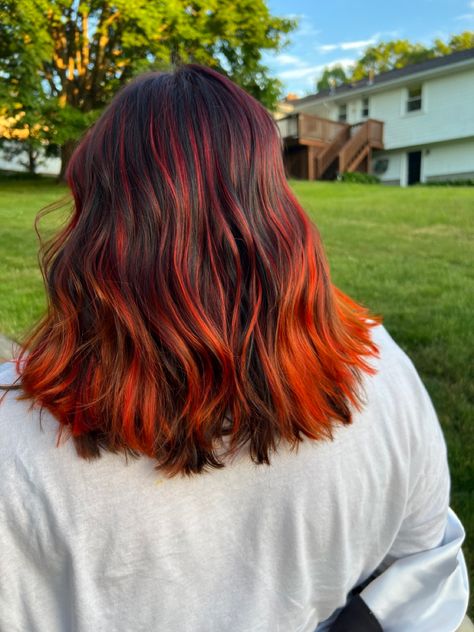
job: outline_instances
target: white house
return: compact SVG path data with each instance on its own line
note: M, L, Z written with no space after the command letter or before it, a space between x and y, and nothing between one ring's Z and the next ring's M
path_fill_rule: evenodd
M289 175L310 178L332 178L337 172L358 170L374 173L386 184L402 185L439 180L455 180L474 179L474 48L388 72L299 99L284 102L277 117L282 136L285 140L285 156Z

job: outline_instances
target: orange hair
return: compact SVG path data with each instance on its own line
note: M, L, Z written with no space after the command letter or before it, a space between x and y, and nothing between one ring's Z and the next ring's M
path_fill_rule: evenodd
M286 182L277 127L271 116L258 102L217 71L191 64L170 73L150 73L141 76L120 92L77 147L66 173L74 199L73 213L66 227L42 250L42 266L48 298L48 311L25 341L17 362L24 399L28 398L51 412L59 423L58 442L66 428L82 458L99 457L100 449L152 457L167 474L202 472L202 468L224 466L215 450L216 440L224 434L226 418L230 420L230 452L247 444L253 461L265 464L281 439L295 447L304 436L314 440L330 439L336 423L350 424L352 406L360 407L358 388L363 372L372 372L368 359L377 353L369 331L378 320L332 285L318 232L302 208Z

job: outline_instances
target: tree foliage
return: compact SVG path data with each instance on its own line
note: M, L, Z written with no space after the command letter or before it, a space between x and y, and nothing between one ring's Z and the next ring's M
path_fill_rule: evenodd
M110 100L117 90L135 75L146 70L166 69L179 62L193 62L211 66L225 73L268 107L272 107L281 92L281 83L270 75L261 60L263 49L278 50L285 44L285 37L296 25L295 21L272 16L264 0L235 0L231 3L219 0L106 0L0 0L0 75L6 79L0 89L0 111L2 115L16 117L23 111L23 117L17 124L40 124L40 135L44 142L61 146L64 166L76 140Z
M330 67L325 68L321 77L317 83L317 89L318 91L331 88L336 87L345 83L349 80L344 69L341 65L337 64Z
M366 49L363 55L356 63L351 75L351 80L356 81L368 76L371 70L377 74L404 67L410 64L423 62L435 56L435 51L431 48L427 48L421 44L417 43L411 43L407 40L394 40L396 41L383 42L375 46L371 46Z
M436 38L431 46L426 46L420 43L413 43L403 39L383 42L367 47L351 69L345 73L343 69L339 69L335 66L325 68L317 84L317 91L330 88L330 80L333 79L337 85L360 80L369 76L370 73L378 74L416 63L420 63L433 58L449 54L474 47L474 31L466 31L459 34L452 35L446 43Z

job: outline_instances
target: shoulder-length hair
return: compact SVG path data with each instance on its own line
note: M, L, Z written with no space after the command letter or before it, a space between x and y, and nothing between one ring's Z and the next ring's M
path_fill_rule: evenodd
M369 319L366 310L344 295L331 282L319 234L288 186L283 165L281 141L275 121L262 105L226 77L211 69L190 63L169 72L143 74L118 93L75 150L66 173L74 199L73 212L65 227L42 248L41 262L48 300L48 311L25 340L16 362L23 392L20 396L50 411L58 422L58 443L64 430L73 440L79 456L88 459L100 456L100 449L152 457L168 475L198 473L207 467L223 467L224 459L216 452L216 441L228 433L230 454L247 444L253 462L270 464L270 456L282 439L294 447L305 437L315 440L332 439L334 425L351 423L352 408L361 406L359 387L363 372L372 372L369 357L378 354L369 331L378 319Z

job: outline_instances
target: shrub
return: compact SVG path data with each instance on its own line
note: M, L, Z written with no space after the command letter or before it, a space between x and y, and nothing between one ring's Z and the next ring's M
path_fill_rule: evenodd
M366 184L376 184L380 183L380 179L376 176L372 174L365 173L359 172L345 172L338 175L338 180L345 182L357 183Z
M419 184L426 186L474 186L474 179L458 179L456 180L448 180L430 181Z

